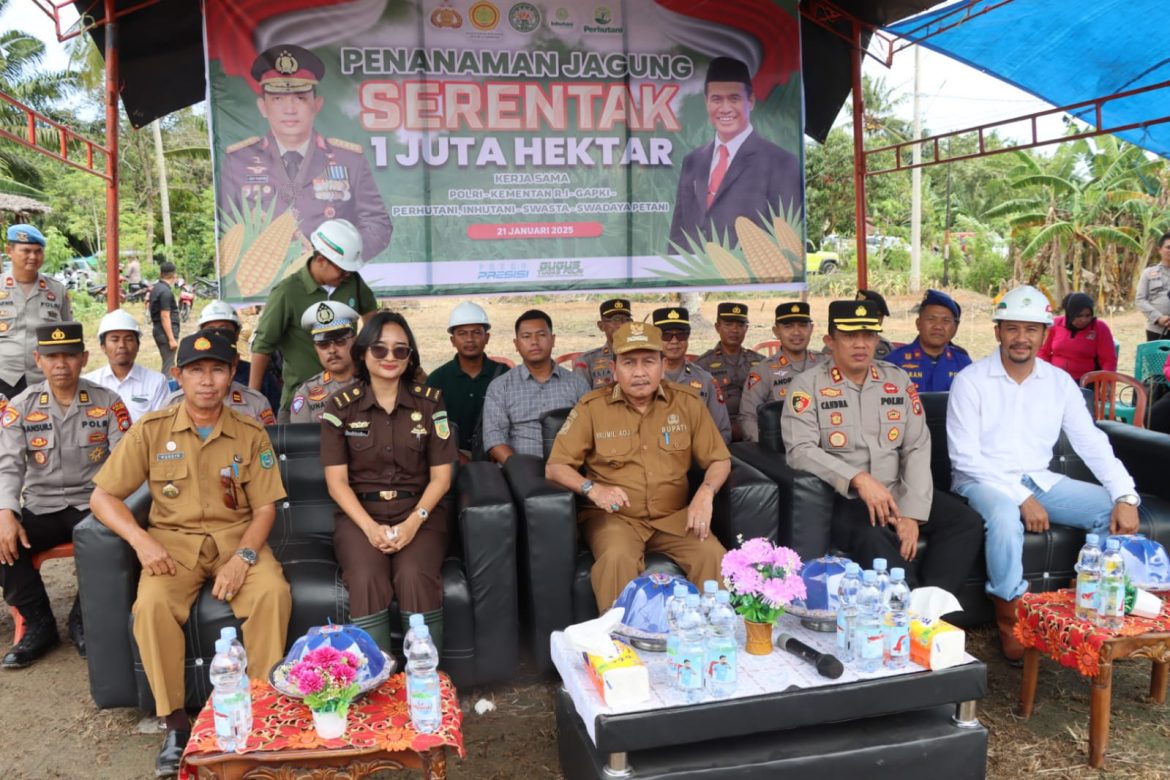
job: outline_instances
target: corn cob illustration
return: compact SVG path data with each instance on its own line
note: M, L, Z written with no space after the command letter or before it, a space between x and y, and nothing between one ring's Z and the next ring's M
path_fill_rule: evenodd
M297 223L291 212L287 210L270 223L251 244L241 259L235 277L240 294L246 297L256 295L274 283L288 253L290 242L297 229Z
M225 277L235 271L238 266L245 234L245 226L241 223L237 223L227 230L220 241L220 258L222 273Z
M714 242L707 242L705 247L708 256L714 265L716 271L721 278L726 281L743 281L750 278L740 259L720 245Z
M792 266L779 247L766 233L748 218L740 216L735 220L735 228L740 246L744 253L748 269L757 280L766 280L778 282L790 282L793 278Z
M791 259L798 260L805 258L805 253L800 235L795 231L789 222L780 216L775 216L772 225L776 240L782 252L791 252Z

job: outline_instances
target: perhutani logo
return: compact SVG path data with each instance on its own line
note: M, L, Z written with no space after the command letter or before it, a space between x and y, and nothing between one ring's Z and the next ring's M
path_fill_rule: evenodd
M600 5L595 7L592 19L596 26L587 24L583 26L584 33L600 33L619 34L623 32L623 28L619 25L613 25L614 18L612 10L607 5Z
M549 21L550 28L571 29L574 27L573 17L568 9L564 7L560 7L554 12L553 16Z
M530 34L540 27L542 18L541 13L537 7L527 2L520 2L511 6L508 15L509 24L515 31L524 34Z

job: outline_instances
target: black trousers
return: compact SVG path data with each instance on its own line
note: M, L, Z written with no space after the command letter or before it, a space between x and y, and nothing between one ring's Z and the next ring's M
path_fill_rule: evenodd
M0 395L2 395L7 399L11 400L26 388L27 384L26 377L22 376L15 384L10 385L0 379Z
M911 587L936 586L957 594L961 585L970 575L983 543L983 519L961 499L948 493L935 490L928 522L919 525L919 538L927 541L926 550L915 564L905 561L900 552L900 543L893 527L871 526L866 505L859 499L836 498L831 528L831 540L834 547L841 550L864 569L872 567L873 558L886 558L889 568L901 567L906 570L907 581Z
M11 566L0 564L0 586L3 590L3 596L8 605L17 609L25 616L50 611L50 603L41 575L32 565L33 555L59 545L71 542L73 529L88 513L84 510L69 507L52 513L35 514L27 510L22 511L21 520L30 544L30 549L19 548L17 561Z
M1156 332L1148 330L1146 332L1146 337L1147 341L1152 341L1161 340L1167 338L1165 332Z

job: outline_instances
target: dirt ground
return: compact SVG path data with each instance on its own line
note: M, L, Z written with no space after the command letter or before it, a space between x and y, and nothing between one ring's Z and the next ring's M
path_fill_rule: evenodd
M984 627L968 634L968 650L988 664L989 693L979 706L979 718L990 731L989 778L1170 778L1170 723L1165 706L1148 701L1149 663L1142 661L1123 662L1115 667L1112 728L1105 773L1087 769L1089 684L1071 670L1043 662L1035 714L1026 722L1014 715L1021 673L998 660L993 630ZM153 762L161 738L154 720L133 709L97 710L90 697L85 663L67 642L30 669L0 672L0 765L6 778L141 778L153 776ZM513 683L462 692L467 760L450 762L450 777L460 780L560 778L552 704L556 679L537 677L526 664ZM514 357L511 342L512 321L521 311L536 306L552 313L558 337L555 354L592 348L601 340L595 326L599 296L481 299L496 326L489 353ZM426 369L432 369L451 357L444 325L454 299L423 302L396 302L413 325ZM956 340L978 358L994 349L988 298L959 291L965 315ZM61 629L76 589L72 560L48 562L43 569ZM1132 371L1135 344L1145 338L1141 315L1130 311L1107 319L1121 345L1121 371ZM887 322L887 336L893 341L909 341L914 335L912 308L915 298L891 299L892 317ZM778 297L759 294L746 296L754 319L748 344L771 338L766 326ZM728 296L708 296L701 309L703 321L695 323L690 351L698 354L714 342L713 322L716 303ZM0 611L0 648L10 645L13 625L7 609ZM823 329L828 298L812 299L818 341ZM634 302L635 314L640 316L666 299L639 295ZM147 366L158 366L157 352L147 336L140 360ZM493 701L498 709L481 716L471 709L480 697ZM106 362L91 335L91 368ZM88 334L96 333L96 317L86 325ZM130 309L142 320L141 307Z

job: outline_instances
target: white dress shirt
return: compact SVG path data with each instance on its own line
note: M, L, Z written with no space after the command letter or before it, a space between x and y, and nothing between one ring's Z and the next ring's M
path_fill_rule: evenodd
M167 380L162 373L135 363L124 380L119 380L108 365L84 375L84 378L113 391L119 395L129 410L132 421L136 421L149 412L164 408L166 399L170 392Z
M956 374L949 394L947 418L947 439L955 488L968 483L989 484L999 488L1021 504L1033 493L1020 482L1026 475L1042 490L1048 491L1063 477L1047 468L1062 429L1074 449L1114 500L1123 495L1137 494L1132 478L1114 454L1106 434L1095 426L1079 388L1067 373L1037 358L1032 373L1019 384L1006 373L999 349Z
M749 124L744 130L730 140L725 142L719 139L717 134L715 138L711 163L708 174L708 181L718 162L719 155L718 150L720 146L726 146L728 151L728 158L727 162L729 168L739 149L753 131L753 127Z

